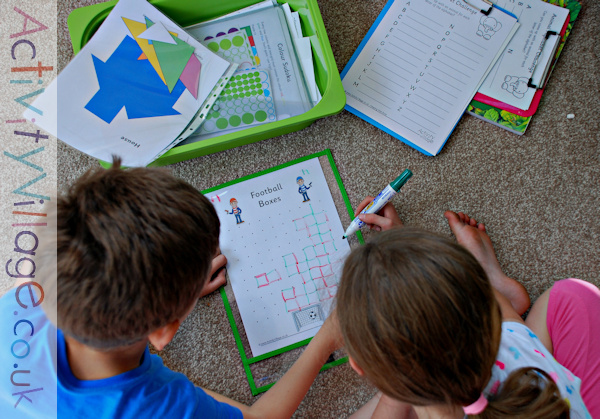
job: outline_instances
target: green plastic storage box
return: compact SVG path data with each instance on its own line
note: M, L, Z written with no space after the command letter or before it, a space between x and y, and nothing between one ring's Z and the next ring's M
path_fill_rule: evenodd
M322 100L306 113L286 119L252 127L190 144L174 147L150 165L157 166L170 164L221 151L299 130L308 126L317 119L338 113L343 109L346 99L339 74L316 0L289 0L288 4L292 10L299 12L304 35L311 38L316 81L322 95ZM150 2L182 27L188 26L223 15L256 3L258 0L234 0L218 1L196 0L150 0ZM114 0L107 2L75 9L68 17L68 26L73 46L74 52L78 53L89 40L118 1Z

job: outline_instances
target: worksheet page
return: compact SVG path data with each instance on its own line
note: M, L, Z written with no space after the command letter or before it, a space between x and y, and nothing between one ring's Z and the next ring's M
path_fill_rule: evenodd
M529 87L528 82L537 73L543 74L546 67L550 65L556 51L556 44L560 42L560 33L569 15L568 9L539 0L493 0L497 5L517 15L520 24L519 28L503 53L479 89L479 93L483 94L523 110L529 109L536 91L536 87ZM556 34L547 37L548 32Z
M434 155L439 152L493 64L514 32L517 23L514 17L495 8L488 15L460 0L444 0L400 1L390 1L361 44L343 73L343 84L347 97L347 109L403 141L428 154Z
M221 222L220 247L228 260L227 271L253 355L258 356L284 347L314 336L328 315L332 301L336 293L343 262L350 250L347 240L342 239L344 230L318 158L299 163L219 189L206 195L214 204Z
M202 106L212 106L211 94L222 78L231 76L231 64L206 48L145 0L120 0L90 40L44 92L27 107L24 116L64 142L97 159L111 162L113 154L122 157L124 166L145 166L173 146L175 141L184 136L183 131L195 118Z

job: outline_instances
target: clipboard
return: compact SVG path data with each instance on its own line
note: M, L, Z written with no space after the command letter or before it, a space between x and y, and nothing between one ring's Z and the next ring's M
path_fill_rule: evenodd
M543 77L536 87L532 82L532 77L528 82L528 87L535 87L536 91L528 109L524 110L510 105L502 101L479 92L477 92L473 98L473 101L479 102L511 113L523 117L529 117L535 114L537 110L543 94L545 86L548 81L568 36L567 30L573 19L570 13L559 34L552 37L558 38L559 42L552 47L552 59L549 60L543 71ZM543 46L546 47L546 41Z
M491 12L494 5L491 1L487 0L464 0L465 2L466 3L479 10L485 15L488 16Z
M537 89L531 107L526 111L508 106L507 104L485 96L478 93L471 102L467 111L470 115L519 135L523 135L527 129L536 110L542 96L544 89ZM569 9L569 20L561 32L562 39L555 56L547 78L549 78L562 51L566 41L572 30L575 21L582 7L579 0L543 0L548 3ZM479 98L486 100L487 103L479 100Z
M342 72L342 82L347 98L346 109L406 144L429 156L437 155L450 136L474 95L518 27L516 16L481 0L474 6L462 0L428 0L406 3L389 0Z
M540 93L548 79L558 51L562 44L570 20L569 9L551 3L538 0L523 0L516 3L510 0L493 0L498 5L507 8L518 16L521 26L480 88L474 98L476 101L511 111L521 116L528 116L534 114L540 99Z
M274 218L269 221L255 216L266 208L260 204L259 212L252 212L252 200L260 199L266 201L288 188L289 180L294 186L293 195L301 196L295 191L299 188L295 180L298 173L307 179L319 179L313 169L297 173L296 168L320 167L327 185L312 185L321 189L321 195L313 195L312 188L308 191L312 198L310 202L293 201L288 205L292 212L313 210L318 214L319 201L329 192L342 225L348 225L353 218L353 210L330 151L327 149L202 191L215 205L218 214L222 215L221 210L228 206L233 192L239 204L243 224L232 221L233 215L225 215L229 220L221 219L221 249L225 252L230 242L230 235L223 240L224 230L231 229L235 231L236 247L228 256L231 270L231 263L237 263L235 258L244 259L242 237L248 238L248 233L259 234L263 230L269 230L281 225L282 219ZM254 396L266 391L280 379L300 355L303 346L307 345L312 338L306 338L260 355L253 353L247 322L248 317L244 318L242 303L250 298L250 294L236 292L231 280L236 280L240 285L240 277L229 276L226 286L221 288L220 292L251 391ZM273 294L277 300L286 300L286 281L298 282L302 279L308 282L316 276L311 273L304 276L295 273L302 273L304 262L300 261L300 265L287 270L287 265L273 276L268 271L266 275L244 274L242 282L262 293ZM272 330L276 323L290 320L302 322L301 314L309 313L314 304L310 303L307 309L290 306L293 302L288 300L283 302L285 310L272 312L273 316L279 314L277 322L265 323L259 328ZM321 371L346 362L348 358L342 350L334 352ZM261 266L272 268L270 260L259 260L260 253L269 248L264 240L259 248L255 246L249 251ZM266 182L273 188L265 189L247 188L275 177L277 182ZM359 231L348 243L352 247L365 243ZM310 237L324 237L326 233L318 223L317 232ZM267 205L275 210L287 200L284 196L282 201ZM314 312L320 322L325 313ZM290 215L284 222L295 223ZM296 232L304 233L299 223ZM290 178L288 173L292 168L295 175ZM328 278L328 286L337 287ZM315 329L315 322L306 327ZM253 304L258 312L259 304ZM321 243L324 249L328 245Z

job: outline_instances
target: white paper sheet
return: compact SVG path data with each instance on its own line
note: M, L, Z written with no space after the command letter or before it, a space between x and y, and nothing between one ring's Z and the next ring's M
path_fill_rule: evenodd
M318 158L314 158L265 175L238 183L207 194L215 206L221 222L220 249L228 258L227 270L253 355L258 356L314 336L329 313L331 302L336 293L343 260L350 250L348 242L342 239L344 231ZM298 177L302 177L306 195L299 192Z
M440 0L398 1L392 3L386 13L380 17L359 49L360 53L354 56L343 79L349 110L404 141L425 152L434 155L438 153L467 107L491 66L512 35L517 24L513 17L494 8L488 17L461 0Z
M541 0L521 0L517 2L510 0L493 0L495 4L517 15L520 24L519 28L509 43L505 51L479 89L478 92L523 110L528 110L536 92L535 88L528 87L528 82L533 74L543 74L543 70L549 65L553 57L552 51L556 51L556 43L560 41L560 36L553 36L546 41L545 36L548 31L553 31L559 34L568 16L568 9L547 3Z
M90 41L75 57L41 96L31 104L24 116L68 144L96 158L111 162L113 154L121 156L126 166L143 166L149 164L184 131L220 79L230 67L230 63L212 53L145 0L120 0ZM194 48L193 54L197 59L195 71L197 76L199 62L199 80L189 88L183 86L186 73L182 72L171 94L162 93L167 86L159 77L157 68L181 58L180 53L165 46L162 64L155 48L141 49L148 36L162 39L171 35ZM172 36L170 42L163 44L171 46L175 40ZM137 89L135 95L129 87L133 85ZM147 57L153 50L155 56Z
M208 37L218 38L219 33L227 34L234 30L245 30L252 39L257 69L267 69L273 81L271 92L276 108L277 120L281 120L304 113L312 107L307 92L296 54L293 47L284 12L280 7L263 8L257 12L244 13L238 16L224 20L219 20L215 23L205 22L185 28L189 33L201 42L205 42ZM190 138L188 142L205 138L201 136L194 136L194 139Z

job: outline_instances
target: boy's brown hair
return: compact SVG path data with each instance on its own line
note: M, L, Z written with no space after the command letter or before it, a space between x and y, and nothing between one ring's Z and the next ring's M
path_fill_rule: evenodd
M198 297L208 278L212 260L218 247L220 223L213 205L196 189L162 169L146 168L120 169L120 159L116 158L109 169L90 170L72 185L67 194L57 200L57 320L59 328L82 343L100 349L121 347L143 339L151 332L181 317Z
M337 310L340 325L348 353L363 370L366 377L385 394L395 399L414 405L453 405L468 406L477 400L491 377L491 372L500 345L502 316L491 285L482 267L466 249L446 238L418 229L405 227L382 232L370 242L352 251L345 263L337 296ZM491 400L481 417L501 417L508 412L516 417L539 417L540 400L560 414L564 413L565 405L552 381L545 383L538 392L532 391L528 370L514 372L515 378L506 382L497 396ZM519 398L508 399L505 394L519 394Z

